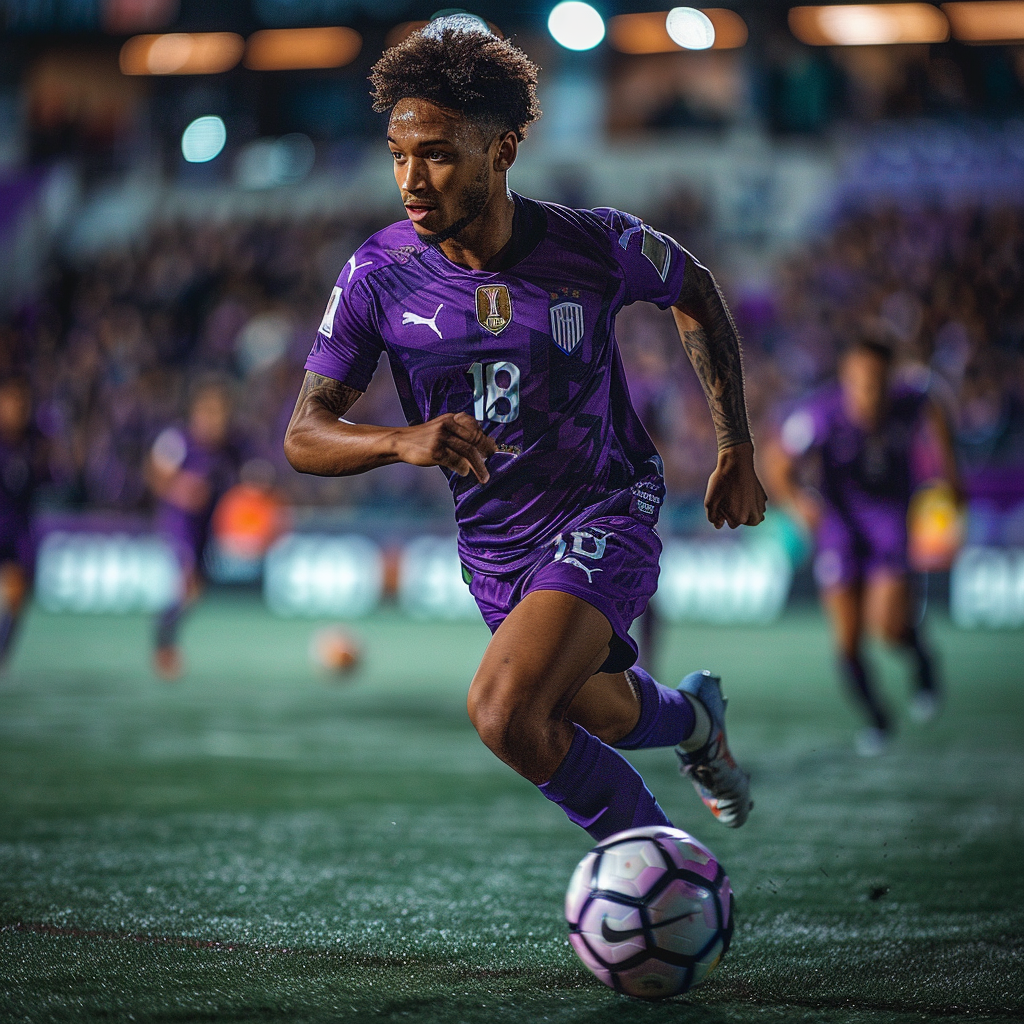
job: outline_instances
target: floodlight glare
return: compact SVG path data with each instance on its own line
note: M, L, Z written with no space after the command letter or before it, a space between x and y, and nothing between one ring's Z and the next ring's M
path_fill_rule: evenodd
M666 20L666 29L672 41L682 48L692 50L710 49L715 41L715 31L713 23L706 14L699 10L687 7L676 7L669 11Z
M588 4L577 0L566 0L556 5L551 11L548 20L548 28L554 39L563 47L577 51L584 51L596 47L605 36L605 24L598 11Z
M183 133L181 141L182 155L188 163L203 163L211 161L223 150L226 140L226 129L223 120L217 116L210 115L197 118L189 124Z

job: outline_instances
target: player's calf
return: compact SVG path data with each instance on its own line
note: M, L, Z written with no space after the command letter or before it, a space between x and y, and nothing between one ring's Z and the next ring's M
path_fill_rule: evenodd
M568 817L598 841L624 829L648 825L667 825L671 824L635 769L620 754L585 729L563 717L558 705L541 710L530 687L509 685L510 677L500 672L478 675L471 686L468 703L469 715L483 742L501 759L521 775L535 783L546 798L561 807Z

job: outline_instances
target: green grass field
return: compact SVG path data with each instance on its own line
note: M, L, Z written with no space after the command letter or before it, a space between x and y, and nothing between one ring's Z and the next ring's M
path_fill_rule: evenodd
M483 747L467 722L463 696L487 636L483 625L425 625L385 613L352 627L366 645L365 665L351 683L331 686L307 664L310 623L274 620L253 600L220 597L203 604L185 631L190 673L177 687L156 682L147 671L148 624L144 619L31 615L15 660L0 684L0 1021L198 1021L666 1022L1020 1020L1024 1013L1024 634L960 632L941 620L930 623L951 687L945 716L924 730L907 724L891 754L866 762L850 751L854 720L836 689L823 622L816 614L794 614L772 628L678 628L668 632L661 668L665 680L708 665L726 678L733 749L753 770L756 808L747 826L734 833L716 824L677 775L670 751L645 752L634 759L674 821L708 843L725 863L738 896L738 923L732 951L705 986L667 1004L644 1004L614 995L583 970L566 941L560 906L566 882L589 839ZM899 664L883 661L888 691L900 708L906 705Z

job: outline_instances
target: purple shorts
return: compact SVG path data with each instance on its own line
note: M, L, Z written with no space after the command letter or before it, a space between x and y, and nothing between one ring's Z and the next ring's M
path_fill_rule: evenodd
M904 574L908 571L907 548L907 513L903 506L877 505L868 509L858 508L855 514L840 515L836 510L828 509L818 530L814 570L817 583L822 590L858 583L877 573Z
M645 524L629 516L613 515L582 519L547 544L532 565L511 573L494 576L479 573L471 574L470 590L492 634L513 608L529 593L540 590L553 590L574 595L596 608L608 619L613 631L609 655L599 671L618 672L635 664L638 654L637 645L628 633L631 623L643 612L656 589L660 568L659 561L662 545L654 526Z
M162 503L158 506L156 518L156 531L172 549L183 573L195 571L202 573L204 568L203 555L208 538L211 515L191 514L168 503Z

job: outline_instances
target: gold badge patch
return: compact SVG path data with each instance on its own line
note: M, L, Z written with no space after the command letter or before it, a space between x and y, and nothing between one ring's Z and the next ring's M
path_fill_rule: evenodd
M486 330L495 335L499 335L512 320L513 314L511 299L507 285L479 285L476 290L476 309L478 321Z

